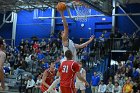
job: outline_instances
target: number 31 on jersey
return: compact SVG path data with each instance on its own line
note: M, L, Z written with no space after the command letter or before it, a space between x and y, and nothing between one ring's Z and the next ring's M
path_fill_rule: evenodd
M68 65L64 65L63 68L62 72L64 73L68 73Z

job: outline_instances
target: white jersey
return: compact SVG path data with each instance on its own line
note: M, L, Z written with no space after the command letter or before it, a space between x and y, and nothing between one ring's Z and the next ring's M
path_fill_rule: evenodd
M76 57L77 54L74 42L73 41L69 39L68 42L68 46L64 46L63 44L63 48L64 54L67 50L71 50L71 51L73 55L73 60L76 61L77 61L77 55Z
M82 77L85 71L86 72L84 68L81 68L80 73ZM81 82L82 84L82 81L77 78L79 77L76 77L76 82ZM86 76L83 78L86 79Z

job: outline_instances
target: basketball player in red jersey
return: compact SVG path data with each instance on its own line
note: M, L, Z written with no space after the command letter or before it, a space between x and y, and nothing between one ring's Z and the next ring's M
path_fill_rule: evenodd
M46 70L44 71L42 80L41 89L42 92L48 91L47 90L54 80L55 74L56 76L55 71L55 63L54 62L50 62L49 65L50 67ZM53 91L52 93L54 93Z
M82 77L81 76L79 70L80 72L80 67L78 63L73 60L72 59L73 56L71 51L69 50L68 49L65 53L65 55L67 59L67 60L62 62L60 67L59 68L59 72L58 73L60 76L60 85L61 93L76 93L75 86L74 87L75 83L74 85L75 76L77 76L79 79L80 80L86 84L87 85L89 85L87 81Z
M3 68L4 62L6 58L6 54L4 52L4 43L2 38L0 38L0 78L2 90L6 89L5 88L4 79L4 75Z

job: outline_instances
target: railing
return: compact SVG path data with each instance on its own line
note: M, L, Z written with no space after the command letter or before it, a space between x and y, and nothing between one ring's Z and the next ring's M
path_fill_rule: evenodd
M17 77L17 81L19 81L19 92L22 93L26 90L23 88L25 88L24 81L26 79L23 78L23 74L19 74Z
M138 42L138 38L133 39L127 38L128 39L118 38L104 38L100 39L98 38L93 41L95 42L92 42L89 46L87 50L90 50L83 53L80 55L78 55L78 58L81 59L81 56L87 56L86 61L86 62L85 66L89 67L93 67L95 63L96 64L100 63L105 56L106 55L107 55L113 50L118 50L122 51L123 50L131 52L130 51L134 52L132 51L136 51L140 48L135 46L135 45L140 42ZM81 41L84 40L82 41L87 41L87 39L86 38L82 38Z

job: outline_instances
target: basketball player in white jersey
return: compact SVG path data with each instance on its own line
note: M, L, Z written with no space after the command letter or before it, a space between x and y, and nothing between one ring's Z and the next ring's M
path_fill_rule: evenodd
M81 82L77 76L76 78L75 86L76 90L76 93L80 88L81 92L81 93L85 93L86 87L84 82L83 84L82 80ZM79 65L81 69L80 70L81 77L83 77L86 81L86 72L84 68L82 68L82 64L83 63L79 62Z
M78 61L77 58L77 54L76 49L84 48L85 47L93 41L94 37L95 36L91 36L89 40L86 42L82 44L76 44L71 40L68 38L68 33L69 33L68 29L68 25L66 19L64 15L64 11L58 10L62 18L63 25L64 27L64 31L61 31L61 36L63 48L64 54L67 50L71 50L71 51L73 55L73 60L77 62ZM53 89L56 85L60 83L60 79L56 79L49 88L48 91L48 92L52 91L50 90Z
M85 47L90 43L93 41L94 37L95 36L91 36L89 40L86 42L82 44L76 44L71 40L68 38L68 33L69 33L68 29L68 25L66 19L64 15L64 11L59 11L61 15L63 21L64 31L61 32L61 36L63 48L64 53L67 51L65 50L69 50L68 49L72 51L73 55L73 60L76 61L77 61L77 55L76 57L77 54L76 49L84 48Z
M0 78L2 90L6 89L5 88L4 79L4 73L3 69L5 58L6 60L6 55L3 51L4 49L4 45L3 40L4 39L0 38Z

